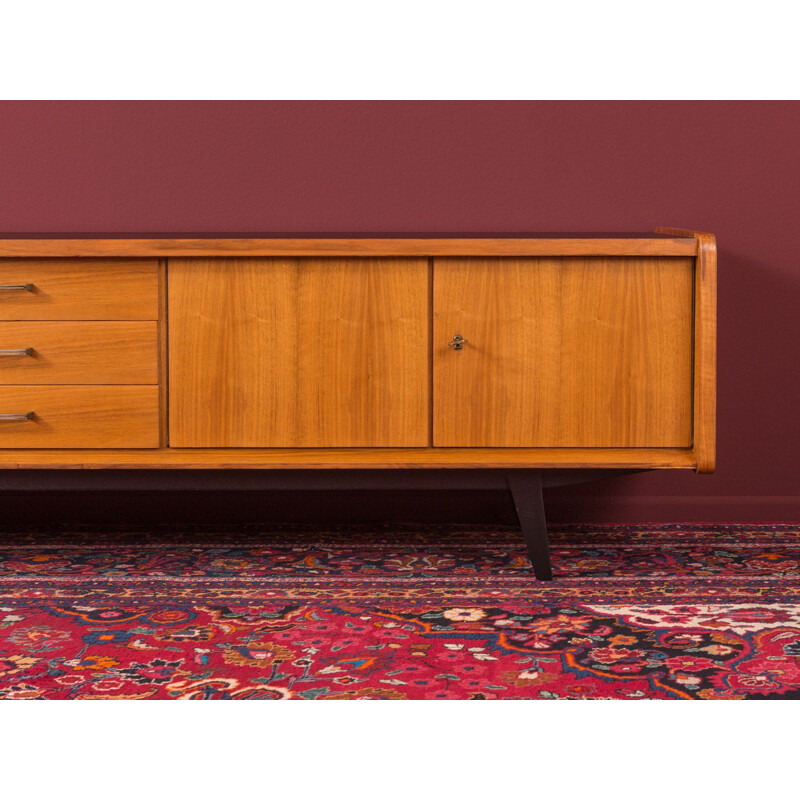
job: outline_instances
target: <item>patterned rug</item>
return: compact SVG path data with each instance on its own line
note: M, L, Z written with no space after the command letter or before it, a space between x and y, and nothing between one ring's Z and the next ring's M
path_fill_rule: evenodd
M518 532L511 529L390 528L329 531L200 530L0 532L0 698L309 699L800 698L800 526L556 526L551 534L556 581L544 584L533 581Z

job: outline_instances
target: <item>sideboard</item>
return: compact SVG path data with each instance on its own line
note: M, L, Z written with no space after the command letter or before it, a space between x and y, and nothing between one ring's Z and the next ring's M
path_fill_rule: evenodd
M550 579L551 572L541 488L564 471L679 469L713 472L715 462L716 245L712 234L670 229L642 234L582 234L365 236L0 236L0 469L503 470L514 500L537 578Z

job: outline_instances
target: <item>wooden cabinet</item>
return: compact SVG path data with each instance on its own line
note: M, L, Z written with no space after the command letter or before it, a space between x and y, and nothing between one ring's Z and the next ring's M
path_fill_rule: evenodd
M0 461L24 465L311 467L675 467L711 471L714 466L716 253L713 236L666 229L658 234L506 238L106 239L0 239L0 386L9 388L0 411ZM128 399L120 400L114 434L69 436L68 423L46 427L67 387L156 387L156 403L137 401L134 426ZM80 416L78 388L64 401L64 421ZM95 411L111 429L115 424L111 395Z
M542 551L541 487L551 469L715 469L716 319L716 248L713 235L665 229L655 234L504 237L302 238L0 239L0 468L166 468L329 469L486 468L509 470L509 482L534 560Z

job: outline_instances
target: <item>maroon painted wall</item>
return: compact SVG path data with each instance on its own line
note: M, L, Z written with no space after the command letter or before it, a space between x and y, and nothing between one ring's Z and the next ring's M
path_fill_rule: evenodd
M719 379L718 470L712 477L681 473L640 475L550 494L551 515L566 519L800 519L800 157L800 103L737 102L297 102L150 102L0 103L0 229L10 232L201 232L582 231L649 230L659 224L713 231L719 244Z

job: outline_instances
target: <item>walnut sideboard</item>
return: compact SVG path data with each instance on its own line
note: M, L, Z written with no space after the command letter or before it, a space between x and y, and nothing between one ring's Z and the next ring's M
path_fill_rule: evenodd
M660 228L655 234L314 237L0 237L0 469L126 469L385 470L500 470L514 498L537 578L551 578L541 487L600 470L715 469L716 245L712 234Z

